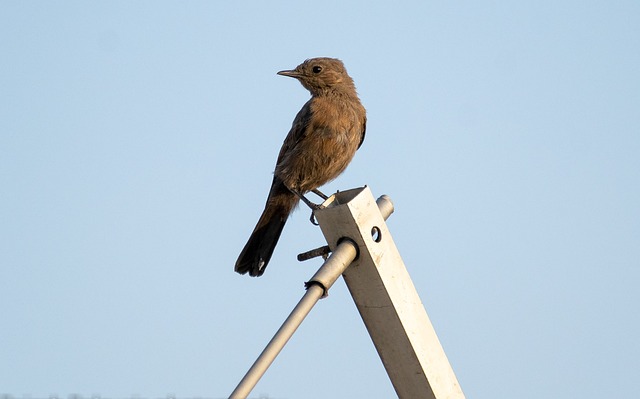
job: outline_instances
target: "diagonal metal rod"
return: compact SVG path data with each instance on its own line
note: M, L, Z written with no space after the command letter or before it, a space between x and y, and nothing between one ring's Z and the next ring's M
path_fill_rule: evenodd
M297 329L319 299L323 297L329 288L320 284L309 284L304 295L266 347L230 396L229 399L245 399ZM343 241L336 249L323 265L318 272L328 273L335 275L334 282L355 258L357 251L353 243L349 241Z
M332 285L354 260L357 255L357 246L350 240L346 239L336 246L330 257L326 260L307 285L307 289L304 295L246 374L229 397L229 399L245 399L250 393L294 333L315 305L327 292ZM384 219L388 218L393 211L393 204L388 196L382 195L376 202Z

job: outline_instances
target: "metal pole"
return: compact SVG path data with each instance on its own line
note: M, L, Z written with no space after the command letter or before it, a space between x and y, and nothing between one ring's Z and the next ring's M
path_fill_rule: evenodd
M358 244L359 256L344 272L343 277L346 284L399 398L450 399L464 399L464 395L414 285L395 244L381 212L368 188L343 191L335 195L335 201L339 206L327 206L314 214L331 249L346 237Z
M246 374L229 397L229 399L245 399L253 389L257 383L314 306L325 295L329 289L353 261L357 255L357 248L351 240L343 240L335 249L330 256L306 285L307 291ZM383 195L376 202L384 218L386 220L393 211L393 205L388 196Z
M291 337L320 298L324 296L326 291L352 262L356 255L357 251L353 243L349 241L344 241L335 250L318 271L316 275L322 272L325 275L335 276L331 282L329 278L323 282L329 286L314 282L313 278L307 285L307 291L288 317L232 393L229 399L242 399L246 398Z

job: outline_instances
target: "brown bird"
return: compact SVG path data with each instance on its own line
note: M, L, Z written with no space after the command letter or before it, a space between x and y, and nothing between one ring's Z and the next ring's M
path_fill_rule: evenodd
M313 208L318 207L302 196L310 191L322 196L317 188L334 179L343 172L364 140L366 125L366 112L358 97L354 83L340 60L331 58L313 58L305 61L293 70L279 71L279 75L296 78L311 94L311 98L297 114L280 150L276 163L273 180L264 210L256 226L236 262L235 271L241 274L248 273L252 276L261 276L266 268L289 215L300 199Z

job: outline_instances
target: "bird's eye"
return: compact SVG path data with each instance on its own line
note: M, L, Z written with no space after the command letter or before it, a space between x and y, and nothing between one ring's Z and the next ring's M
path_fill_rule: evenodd
M312 69L313 73L317 74L321 72L322 71L322 67L320 66L314 66Z

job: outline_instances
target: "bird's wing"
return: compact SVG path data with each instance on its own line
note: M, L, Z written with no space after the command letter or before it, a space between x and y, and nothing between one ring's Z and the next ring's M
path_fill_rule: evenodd
M311 105L312 100L309 100L298 113L293 121L292 126L283 143L277 159L276 165L280 164L285 154L291 154L291 150L307 135L309 122L312 114Z

